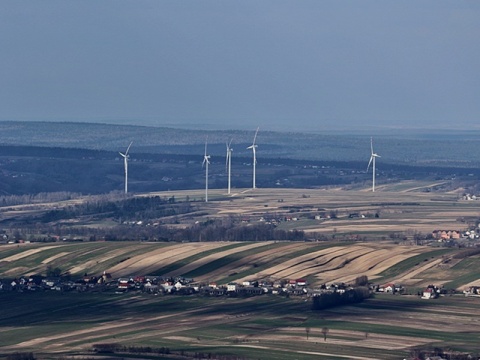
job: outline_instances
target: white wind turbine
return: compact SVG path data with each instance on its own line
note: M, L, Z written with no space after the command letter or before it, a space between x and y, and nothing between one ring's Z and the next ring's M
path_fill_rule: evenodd
M202 168L205 164L206 172L206 177L205 182L206 186L205 191L205 202L208 202L208 166L210 163L209 158L210 160L210 156L208 155L207 154L207 140L205 143L205 148L204 159L202 164Z
M232 138L229 143L226 144L226 151L227 149L226 158L226 165L228 177L228 189L227 193L230 194L231 192L231 162L232 150L234 150L230 147L232 142Z
M367 168L367 173L371 163L372 165L372 192L376 191L375 190L375 178L376 174L375 163L375 159L378 157L380 157L380 155L376 154L373 149L373 138L371 138L371 155Z
M256 158L256 148L258 147L255 143L259 128L258 126L257 128L252 145L246 148L248 149L252 149L253 155L253 187L251 188L255 189L256 187L256 165L257 161Z
M133 141L132 141L127 148L126 152L124 153L119 152L119 153L124 159L125 181L125 194L129 193L128 192L128 163L129 155L128 153Z

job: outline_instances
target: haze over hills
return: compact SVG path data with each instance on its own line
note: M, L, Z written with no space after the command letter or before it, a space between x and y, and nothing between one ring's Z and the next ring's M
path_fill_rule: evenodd
M154 153L183 154L202 156L205 140L209 142L209 152L216 157L225 157L225 143L231 139L234 150L234 156L250 157L251 152L245 148L251 144L255 130L215 130L183 129L163 127L63 122L16 122L2 121L0 125L0 145L13 145L88 149L114 151L124 151L127 145L133 140L131 152L132 157L140 153ZM415 131L386 131L374 134L375 150L383 157L379 161L378 167L384 163L402 163L412 165L442 165L474 167L480 167L480 131ZM303 132L301 128L296 132L266 131L260 128L257 141L259 158L285 158L327 161L363 161L367 164L370 154L370 134L355 134L351 132L311 133Z

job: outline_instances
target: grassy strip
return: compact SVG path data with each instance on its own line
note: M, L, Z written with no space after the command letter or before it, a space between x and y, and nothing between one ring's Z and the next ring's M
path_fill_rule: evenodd
M160 268L151 272L154 275L160 276L165 274L169 274L177 270L190 263L212 254L219 252L228 250L247 245L250 243L246 242L244 243L236 243L230 244L217 248L201 252L191 256L184 258L166 266Z
M332 245L320 245L302 249L303 250L293 251L280 256L270 261L265 263L257 262L257 266L247 270L237 273L233 275L229 275L223 278L218 281L220 283L227 283L237 278L242 278L256 273L261 272L269 268L273 268L275 266L284 262L300 256L322 250L326 248L332 247ZM338 244L334 246L339 246Z
M409 271L416 266L420 265L420 264L430 260L455 251L455 250L446 248L448 249L443 249L435 250L413 256L400 262L385 270L379 274L379 278L375 279L375 281L380 283L390 278L398 276L403 273Z
M453 267L450 270L456 273L455 279L449 282L444 285L446 287L455 289L463 285L471 282L480 279L480 270L478 269L479 257L475 256L476 257L472 257L464 259Z
M183 275L187 277L196 277L204 275L209 273L217 269L233 262L257 253L271 249L273 247L278 245L274 243L266 243L265 245L251 249L246 250L237 252L214 260L203 265Z

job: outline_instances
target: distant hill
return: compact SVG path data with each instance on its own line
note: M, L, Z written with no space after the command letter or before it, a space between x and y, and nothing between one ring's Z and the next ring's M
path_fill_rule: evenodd
M122 151L133 141L131 153L156 153L185 154L202 156L206 139L211 156L225 157L225 142L233 139L234 156L250 156L251 152L245 148L252 143L255 128L250 131L234 130L192 130L156 127L86 123L58 122L15 122L1 121L0 126L0 145L21 145L68 148L82 148L95 150ZM480 167L480 135L476 132L411 132L393 131L374 137L375 151L383 157L378 162L379 169L386 163L406 163L420 166L443 165L469 167ZM370 154L370 137L364 134L340 133L330 134L309 133L307 129L301 129L297 132L283 132L265 131L260 129L258 136L258 158L287 158L326 161L363 161L366 167Z
M15 195L62 191L90 194L106 193L123 190L124 178L123 163L118 151L124 151L131 140L129 182L131 192L141 192L182 189L199 189L205 186L204 170L201 166L206 139L211 160L209 187L214 188L226 188L225 154L227 141L233 138L232 187L247 188L251 186L252 172L252 153L247 148L253 140L254 131L220 131L192 130L137 126L79 123L33 122L0 122L0 195ZM366 170L370 152L370 137L344 134L327 135L298 133L268 132L260 129L257 140L257 186L265 187L305 188L323 186L368 186L372 176ZM476 136L459 133L448 136L441 134L431 140L425 133L389 135L374 140L375 151L381 156L376 163L378 184L400 180L433 180L462 181L455 187L473 188L476 193L480 176L480 144Z

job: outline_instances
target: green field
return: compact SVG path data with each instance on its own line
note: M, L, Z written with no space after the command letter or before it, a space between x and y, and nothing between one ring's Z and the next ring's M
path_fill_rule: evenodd
M414 348L427 348L436 347L474 353L480 353L480 331L471 321L472 317L478 317L480 310L477 299L459 297L441 298L434 301L425 301L416 297L385 295L368 300L361 304L316 312L311 310L309 302L302 299L267 296L255 298L225 298L99 294L59 294L46 292L27 294L0 294L3 311L0 316L0 353L32 352L42 357L90 356L93 344L115 344L123 346L148 346L155 348L167 347L175 354L186 353L225 354L254 359L346 359L354 357L376 359L402 359ZM322 328L328 328L327 339L323 339ZM122 358L134 355L123 354Z

